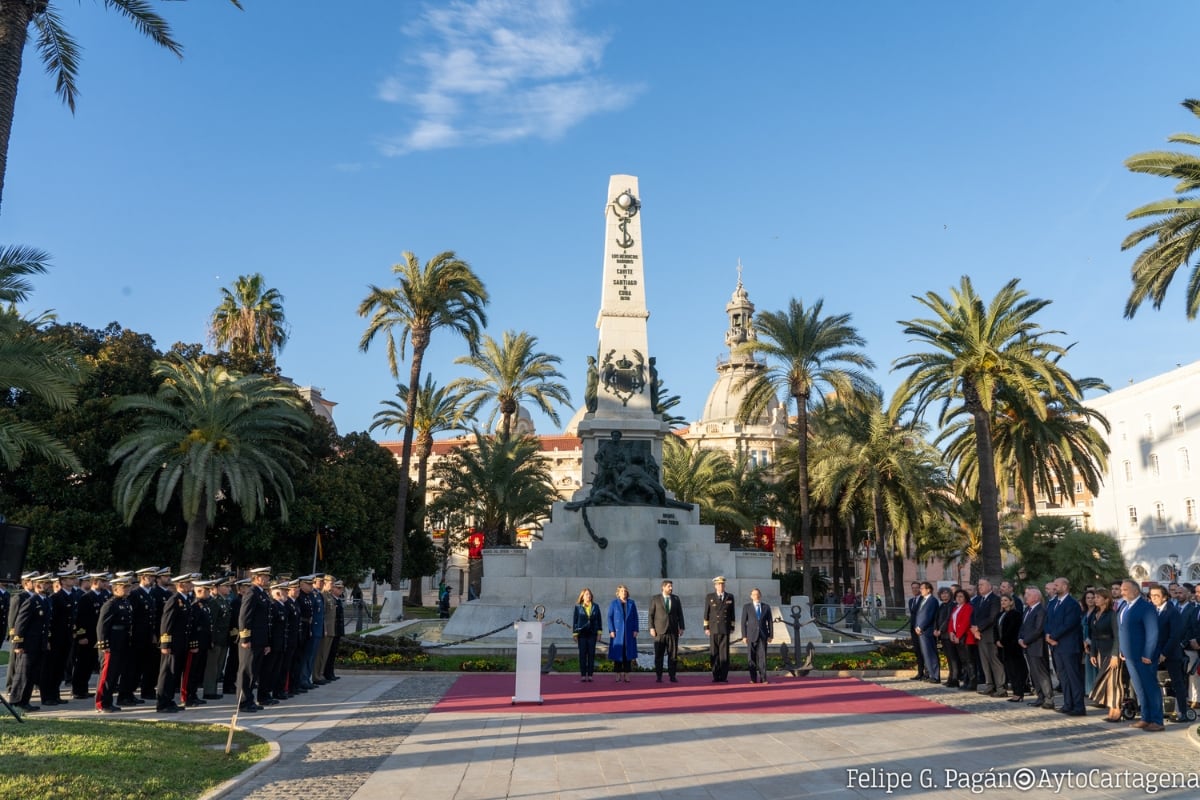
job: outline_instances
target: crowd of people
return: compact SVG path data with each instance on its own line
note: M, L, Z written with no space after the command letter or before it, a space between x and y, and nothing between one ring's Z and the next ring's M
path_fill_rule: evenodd
M156 713L171 713L231 697L243 712L253 712L337 680L335 664L338 645L345 632L344 583L331 575L274 576L270 567L253 568L241 579L232 574L207 579L196 573L172 574L168 568L150 567L128 572L30 572L21 576L22 589L11 593L0 583L0 619L8 620L0 639L11 638L12 653L7 676L6 694L14 708L29 712L78 700L92 700L98 713L112 713L154 701ZM36 687L41 706L32 703Z
M1158 672L1166 673L1175 710L1170 721L1187 722L1187 709L1200 709L1200 589L1189 583L1150 584L1146 589L1133 580L1116 581L1109 587L1087 587L1077 600L1066 577L1057 579L1040 588L1029 586L1019 597L1010 581L1002 581L995 592L989 579L980 579L976 586L956 584L936 591L930 582L912 582L908 607L909 627L919 668L913 678L1019 703L1029 697L1028 706L1083 717L1088 705L1107 711L1106 722L1120 723L1137 708L1138 720L1129 724L1148 732L1163 731L1166 719ZM1061 704L1055 705L1055 678L1061 693ZM943 682L940 657L944 657L948 670Z
M593 681L597 648L607 629L607 653L617 682L629 682L632 667L638 656L639 612L625 585L619 584L603 615L590 588L582 588L573 612L572 631L578 646L581 683ZM653 642L654 669L657 683L663 682L664 666L670 682L677 682L679 639L685 628L683 602L673 594L673 582L667 578L661 582L661 591L651 598L647 621L648 633ZM712 682L728 683L731 638L739 619L736 598L725 590L725 576L713 578L714 591L706 595L702 620L705 635L709 638ZM771 606L762 601L760 589L754 588L740 610L742 636L747 648L750 678L753 683L769 683L766 664L767 646L774 638Z

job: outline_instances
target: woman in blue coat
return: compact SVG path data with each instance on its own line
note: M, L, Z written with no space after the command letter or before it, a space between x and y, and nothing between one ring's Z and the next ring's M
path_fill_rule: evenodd
M616 591L616 597L610 604L607 616L607 625L610 637L608 656L613 663L617 682L623 681L628 682L632 663L637 657L638 614L635 602L630 598L627 586L619 585Z

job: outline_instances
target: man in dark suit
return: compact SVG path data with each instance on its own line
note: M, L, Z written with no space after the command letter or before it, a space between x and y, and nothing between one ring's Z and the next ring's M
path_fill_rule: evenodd
M684 629L684 619L681 601L673 596L673 584L671 580L663 580L661 586L661 594L654 596L651 600L648 621L649 632L654 642L654 663L657 682L662 683L663 663L665 655L670 682L676 682L678 647L679 637Z
M1127 665L1130 681L1141 709L1141 719L1131 725L1148 731L1164 731L1162 697L1157 682L1158 637L1159 633L1157 614L1150 602L1141 597L1140 587L1133 580L1125 580L1122 585L1122 595L1126 603L1118 615L1120 652Z
M916 612L920 599L920 583L915 581L910 584L910 596L907 601L908 623L910 638L916 657L917 671L911 680L921 680L927 677L918 636L915 631L916 625Z
M940 669L935 634L935 620L939 602L933 594L933 585L926 581L919 584L920 596L916 606L914 632L917 636L922 660L925 668L926 680L931 683L940 683Z
M978 689L979 693L999 697L1005 697L1005 672L997 648L996 625L1000 612L999 596L993 593L990 580L983 578L978 581L978 602L972 614L972 630L978 642L979 655L983 672L983 684Z
M1166 671L1169 675L1176 704L1176 714L1172 721L1186 724L1187 720L1182 711L1187 705L1188 684L1184 672L1185 659L1182 644L1184 621L1178 606L1171 602L1172 598L1168 597L1168 590L1156 585L1151 587L1149 594L1151 602L1155 605L1158 621L1158 668Z
M1084 675L1082 660L1082 608L1070 593L1069 581L1062 576L1055 580L1057 606L1048 613L1046 624L1046 640L1053 648L1054 667L1058 676L1063 699L1062 713L1074 716L1085 716L1083 681Z
M750 678L752 683L768 684L767 661L767 646L773 638L773 624L771 607L766 603L761 601L761 591L756 587L751 590L749 602L745 604L742 611L741 630L747 646Z
M1046 615L1046 609L1042 602L1042 593L1038 588L1030 587L1025 590L1025 609L1018 636L1018 644L1024 651L1031 682L1037 699L1027 705L1053 710L1053 687L1045 656L1046 643L1044 630Z
M735 625L735 604L733 595L725 592L725 577L717 576L713 580L715 592L706 595L703 622L704 632L710 637L710 657L713 682L724 683L728 680L730 639Z

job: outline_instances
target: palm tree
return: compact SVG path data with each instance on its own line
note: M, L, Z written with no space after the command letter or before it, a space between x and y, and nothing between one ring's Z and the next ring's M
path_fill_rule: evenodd
M12 304L25 301L33 289L27 277L47 272L50 255L34 248L13 246L0 248L0 301L11 305L0 312L0 382L10 402L19 402L23 394L34 397L56 409L69 408L75 404L84 375L80 355L67 347L50 343L38 336L40 322L52 320L52 315L45 315L33 321L21 318ZM28 452L54 464L79 472L83 471L81 464L69 447L49 434L37 424L16 418L8 409L0 413L0 459L8 470L15 470Z
M548 516L552 503L559 499L547 459L540 455L540 441L535 437L514 437L506 439L475 431L475 443L457 448L434 468L434 477L445 487L437 502L473 517L476 526L484 532L485 546L512 545L515 528L540 522Z
M445 328L462 335L472 353L476 353L481 329L486 323L485 306L489 298L485 287L467 263L457 258L453 252L445 251L422 266L414 253L404 252L403 261L393 266L392 271L399 283L397 287L383 288L372 285L368 294L358 307L358 315L371 318L358 346L365 353L376 336L381 334L386 337L388 363L393 378L399 378L397 355L403 359L407 341L411 337L413 349L405 408L416 408L423 359L434 330ZM401 453L401 477L393 526L391 584L396 587L402 579L403 554L407 519L407 501L414 429L413 420L405 420Z
M450 383L450 388L466 397L471 415L475 414L484 404L495 401L496 405L486 423L489 429L498 414L502 418L497 433L503 438L510 438L521 401L530 398L557 426L560 421L553 403L569 404L570 393L565 385L554 380L564 377L555 366L562 362L560 357L536 351L537 338L525 332L506 331L499 343L485 333L478 352L457 358L455 363L473 367L483 374L482 378L460 378Z
M0 311L0 384L9 402L19 402L24 394L33 397L60 411L75 405L84 375L79 354L64 346L52 343L40 338L37 326L19 317L13 308ZM39 424L18 418L12 409L0 409L0 459L7 470L15 470L27 454L32 454L52 464L80 473L83 467L73 451L65 444L48 433Z
M885 594L892 603L899 599L893 592L885 556L887 539L893 542L896 589L902 585L904 542L919 535L927 522L940 510L939 498L948 497L948 476L939 453L925 441L926 427L913 419L905 420L907 408L893 405L885 409L880 395L873 393L867 395L859 406L836 403L825 416L814 446L814 497L836 511L838 518L846 522L867 518L876 534L876 546Z
M288 386L260 375L241 376L218 366L205 370L185 360L157 362L153 373L164 381L155 395L130 395L116 399L112 410L139 412L138 429L121 439L109 452L110 463L120 463L114 486L115 503L128 526L153 488L155 509L163 514L173 499L179 498L187 528L180 565L183 572L201 569L207 529L217 513L217 500L226 499L239 507L247 523L266 510L269 490L271 505L277 505L282 521L287 521L287 505L294 498L290 470L302 461L297 454L297 434L311 426L311 418L299 396Z
M742 532L754 527L756 520L747 513L739 496L739 475L734 461L724 452L690 445L674 435L664 438L662 462L662 481L664 488L672 492L677 500L698 505L700 510L700 523L717 528L718 541L740 544Z
M30 26L37 31L37 49L47 71L55 80L57 94L74 114L78 92L77 81L80 56L78 45L66 30L56 0L25 0L0 3L0 198L2 198L9 145L24 51ZM157 44L182 58L182 46L173 39L167 23L152 10L147 0L103 0L105 6L128 18L137 29ZM230 0L236 7L241 8L240 0Z
M1079 385L1060 367L1059 360L1068 349L1047 341L1045 337L1060 332L1042 329L1032 318L1051 301L1029 298L1026 292L1017 288L1017 278L1006 284L987 306L976 293L968 276L963 276L958 289L951 288L949 300L931 292L915 299L934 313L932 318L901 322L905 333L932 349L902 357L893 362L893 370L912 368L895 394L894 404L913 403L918 416L934 401L942 403L938 424L945 427L958 413L971 416L977 451L978 487L982 532L982 565L985 576L997 576L1001 569L998 484L994 451L994 422L1000 393L1007 392L1039 419L1046 420L1052 401L1082 399Z
M1059 493L1074 503L1076 479L1094 495L1099 492L1107 466L1108 446L1099 429L1111 430L1105 416L1060 391L1054 400L1043 390L1047 412L1043 420L1021 400L1005 387L998 394L994 424L994 453L999 486L1014 486L1027 518L1035 516L1037 491L1052 499ZM953 465L960 487L973 495L978 489L977 449L971 419L963 417L948 426L938 438L938 442L946 441L946 459ZM1108 390L1108 386L1096 378L1084 378L1076 381L1081 391L1092 389Z
M859 350L866 342L850 324L850 314L823 316L823 299L806 308L800 300L792 299L786 311L761 313L753 320L758 339L745 342L737 348L737 353L766 357L768 368L745 375L734 388L746 390L737 416L744 425L760 417L781 390L785 404L795 402L797 417L796 433L797 441L799 527L803 553L804 593L812 598L812 522L808 454L809 410L824 403L825 389L846 401L875 390L874 382L860 370L873 368L873 362Z
M215 346L236 355L249 356L261 355L272 359L286 344L289 334L283 308L283 297L275 288L267 288L261 273L245 276L239 276L231 289L221 288L221 302L213 312L210 323L210 338Z
M432 374L427 374L425 382L419 391L414 420L415 451L417 458L417 486L423 497L427 481L427 467L436 434L458 430L466 430L471 419L463 401L463 395L449 387L438 386L432 379ZM369 430L401 428L408 422L406 401L409 395L408 386L398 383L395 401L381 401L385 408L375 414Z
M1167 290L1179 268L1184 267L1200 247L1200 196L1194 194L1200 187L1200 157L1184 152L1151 151L1133 155L1125 161L1126 168L1134 172L1165 177L1177 181L1174 187L1175 196L1153 202L1135 209L1127 215L1127 219L1150 219L1149 223L1128 235L1122 243L1122 250L1128 250L1150 240L1134 262L1132 270L1133 287L1124 312L1126 318L1132 318L1143 301L1150 298L1155 309L1161 308ZM1185 298L1187 319L1195 319L1200 309L1200 261L1190 271ZM1200 135L1179 133L1168 137L1168 142L1200 146ZM1181 104L1194 115L1200 118L1200 100L1188 99Z
M432 452L434 436L439 433L456 430L465 430L469 419L462 401L462 395L435 383L428 373L424 384L420 389L414 417L415 445L417 460L417 474L416 489L420 504L420 517L412 527L420 534L424 536L424 525L428 462ZM397 401L385 401L380 404L386 407L374 415L374 420L369 430L380 428L387 430L405 425L408 418L405 402L409 394L408 387L401 383L397 387ZM413 580L410 584L409 604L421 605L421 581Z

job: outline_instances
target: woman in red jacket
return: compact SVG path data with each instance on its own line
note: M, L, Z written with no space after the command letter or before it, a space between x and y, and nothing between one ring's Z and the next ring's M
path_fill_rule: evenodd
M971 618L972 610L965 591L960 589L954 594L955 607L951 610L947 626L953 647L947 654L953 653L957 660L957 675L959 676L960 686L963 690L972 690L976 684L973 649L977 646L977 641L971 630Z

